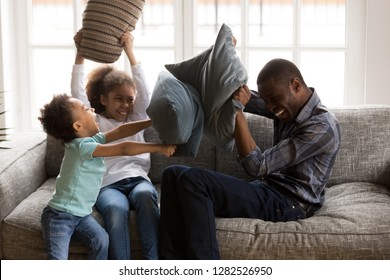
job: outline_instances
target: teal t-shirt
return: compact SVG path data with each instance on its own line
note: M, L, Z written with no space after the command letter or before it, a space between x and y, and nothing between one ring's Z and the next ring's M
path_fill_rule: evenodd
M92 155L97 145L105 143L105 137L103 133L97 133L94 137L76 138L65 145L65 151L59 175L56 180L56 188L52 198L48 204L52 208L72 214L76 216L83 217L88 215L92 212L92 208L95 203L102 184L102 179L105 172L105 165L103 157L94 158Z

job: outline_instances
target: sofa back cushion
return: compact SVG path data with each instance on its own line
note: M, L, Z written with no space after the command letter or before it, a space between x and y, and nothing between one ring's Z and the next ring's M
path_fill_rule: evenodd
M189 155L187 156L182 155L180 156L174 156L169 158L160 154L156 153L151 154L151 162L152 162L149 174L150 178L154 184L159 184L161 181L161 176L164 169L170 165L185 165L195 167L205 168L210 169L215 169L216 163L215 150L215 146L209 143L207 139L203 138L202 139L196 156ZM147 142L159 142L159 135L153 127L149 127L149 128L145 130L144 137Z
M336 116L339 121L341 130L341 145L329 181L328 186L349 182L368 182L375 183L390 187L390 106L379 106L350 107L331 110Z
M380 106L366 107L354 107L335 109L331 109L339 121L341 129L341 146L329 179L328 186L349 182L366 182L375 183L390 187L390 106ZM242 178L253 179L248 176L237 161L237 153L235 149L231 152L217 149L205 139L202 140L197 157L174 157L168 158L159 154L151 154L152 165L149 176L155 184L160 182L162 172L168 165L181 164L213 169ZM273 137L272 121L263 117L246 113L250 129L259 147L263 149L271 146ZM57 176L60 168L64 150L62 143L48 135L47 143L46 168L49 176ZM148 128L145 132L145 141L159 141L159 136L153 128Z
M64 146L61 141L60 141L53 137L49 135L47 135L46 157L45 159L46 161L46 171L48 175L48 177L56 177L59 173L64 153Z

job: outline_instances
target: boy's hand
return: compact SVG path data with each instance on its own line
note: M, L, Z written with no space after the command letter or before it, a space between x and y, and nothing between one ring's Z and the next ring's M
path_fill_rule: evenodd
M160 153L168 157L171 157L174 153L177 147L176 145L163 145L162 144Z

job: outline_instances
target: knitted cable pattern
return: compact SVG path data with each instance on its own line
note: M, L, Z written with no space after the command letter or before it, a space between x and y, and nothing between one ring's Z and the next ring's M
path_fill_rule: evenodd
M133 31L140 16L146 0L89 0L83 14L83 19L82 23L83 27L83 36L80 45L79 51L82 56L93 61L103 63L112 63L119 59L123 49L122 45L119 41L123 33L128 30Z

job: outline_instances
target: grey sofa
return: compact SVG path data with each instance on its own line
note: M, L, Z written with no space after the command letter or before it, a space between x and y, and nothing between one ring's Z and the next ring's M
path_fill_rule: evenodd
M390 259L390 106L373 106L365 107L332 109L339 120L342 131L341 147L327 189L325 205L309 219L283 223L275 223L254 219L231 219L217 218L218 240L223 259ZM45 254L40 226L40 218L41 212L51 195L59 168L63 150L59 143L41 133L14 134L9 144L13 148L6 150L0 150L0 179L1 259L45 259ZM151 179L158 189L162 170L170 164L184 164L213 169L250 179L236 160L236 151L230 152L219 151L203 138L198 157L178 157L168 158L157 155L152 155ZM248 114L250 127L260 147L264 148L270 146L272 141L272 124L270 120L254 115ZM131 212L131 226L133 258L141 258L141 252L136 226L136 216ZM69 258L74 259L82 259L86 257L86 248L77 244L72 244ZM151 141L159 139L152 128L145 131L145 138ZM103 223L100 213L94 212L96 218Z

